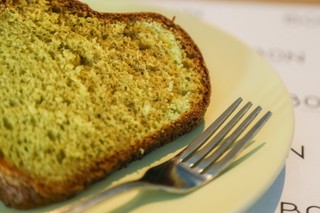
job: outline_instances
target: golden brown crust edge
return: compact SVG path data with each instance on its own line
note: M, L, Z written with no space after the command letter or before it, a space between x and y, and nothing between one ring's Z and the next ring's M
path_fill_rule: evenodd
M145 150L144 155L155 149L172 141L179 136L191 131L200 123L209 104L211 91L209 76L208 71L201 53L199 49L195 43L186 32L172 21L157 13L123 13L119 14L103 13L99 13L92 10L86 5L76 0L64 1L58 0L57 2L67 9L81 16L93 16L110 21L115 20L126 21L134 19L138 20L151 19L161 23L175 33L178 39L182 41L183 47L189 55L192 57L202 73L202 90L205 90L202 101L186 114L181 116L179 120L168 126L163 127L161 130L152 136L140 141L141 146L127 149L127 153L121 153L122 159L115 157L113 163L108 159L93 164L90 170L81 171L72 178L69 179L67 183L47 184L31 178L26 174L3 161L0 155L0 199L8 206L20 209L27 209L39 207L65 199L75 194L94 182L104 178L109 174L125 166L132 161L142 157L140 148ZM1 0L0 5L0 9L5 4L11 4L12 1Z

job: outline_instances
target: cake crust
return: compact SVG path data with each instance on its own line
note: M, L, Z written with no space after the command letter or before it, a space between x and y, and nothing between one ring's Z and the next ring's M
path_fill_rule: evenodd
M76 0L63 1L59 0L47 1L53 5L59 6L55 9L62 13L64 12L59 10L67 10L79 17L95 17L102 21L113 22L129 22L130 20L143 21L147 20L159 23L165 28L171 31L181 43L183 49L201 73L201 101L192 104L192 108L185 113L181 114L174 122L164 126L153 134L144 137L135 144L131 144L125 149L121 150L121 153L116 153L111 157L103 158L91 163L89 167L79 171L62 182L58 182L43 180L35 178L20 168L5 160L0 149L0 198L7 206L22 209L29 209L43 206L66 199L85 189L89 185L106 177L113 172L124 167L129 163L140 158L153 150L170 142L182 135L193 130L202 120L209 104L211 90L208 71L201 53L198 47L188 34L171 20L157 13L123 13L119 14L113 13L103 13L94 11L87 5ZM6 8L14 7L19 4L20 0L0 0L0 14ZM140 149L144 150L143 154Z

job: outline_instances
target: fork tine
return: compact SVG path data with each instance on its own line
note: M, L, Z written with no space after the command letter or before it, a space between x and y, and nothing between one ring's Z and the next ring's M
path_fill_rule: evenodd
M240 135L256 117L260 112L263 109L259 106L249 114L249 115L237 128L230 136L225 139L221 145L212 154L208 156L196 165L196 168L200 173L214 162L231 146L237 139Z
M193 153L201 146L205 143L208 138L219 128L226 119L230 116L243 100L240 96L239 98L228 107L212 124L195 140L182 152L179 158L179 161L183 161L184 160Z
M244 106L243 106L237 114L228 122L224 128L219 131L215 137L202 149L201 149L194 155L191 154L184 162L188 164L191 168L192 167L205 157L209 152L217 146L228 133L236 124L243 116L252 105L252 104L253 103L249 102ZM206 142L205 140L202 144Z
M260 130L263 126L268 120L271 116L272 114L269 110L251 129L247 132L245 136L241 138L229 152L220 160L209 166L209 167L202 171L202 173L206 175L211 175L209 176L213 177L220 174L223 170L227 168L229 164L233 162L233 161L246 145Z

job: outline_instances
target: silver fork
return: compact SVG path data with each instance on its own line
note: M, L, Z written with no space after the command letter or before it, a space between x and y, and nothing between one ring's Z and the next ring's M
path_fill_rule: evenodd
M163 163L148 170L141 179L119 185L79 201L60 208L53 211L54 213L77 212L81 212L113 196L125 191L138 187L154 189L159 189L174 193L188 193L202 186L220 175L233 161L244 148L253 138L267 121L272 113L269 111L260 118L248 131L247 128L252 122L262 109L260 106L256 107L246 118L242 118L253 104L250 102L246 103L232 118L228 119L230 115L234 113L242 101L242 98L238 98L235 102L212 123L201 135L181 152L171 159ZM228 123L223 127L221 126L226 122ZM242 135L241 139L237 139ZM241 121L239 125L236 124Z

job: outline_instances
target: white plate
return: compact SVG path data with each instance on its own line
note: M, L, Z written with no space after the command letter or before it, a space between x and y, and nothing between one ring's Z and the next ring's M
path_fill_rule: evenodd
M255 143L249 147L253 153L240 163L206 186L188 195L174 195L162 192L140 191L138 190L126 193L103 203L88 212L160 212L242 212L251 206L270 186L283 168L291 144L294 128L293 109L289 95L283 83L271 66L264 61L251 49L229 35L215 28L190 17L181 14L130 2L119 1L85 0L91 7L99 11L121 12L144 11L160 12L170 18L176 16L175 22L179 24L191 35L202 51L210 71L213 91L210 105L205 117L205 122L193 132L182 137L176 141L150 154L141 160L133 163L127 168L116 173L106 180L96 184L81 195L73 199L73 201L111 185L139 177L146 168L173 155L176 151L191 141L209 124L232 102L238 97L242 96L246 100L262 106L264 110L272 110L273 116L255 139ZM65 202L31 212L42 212L69 203ZM19 211L0 206L0 212L17 212Z

